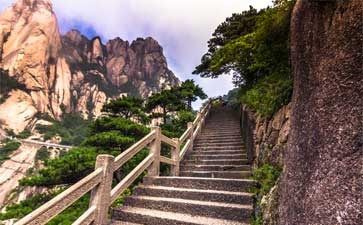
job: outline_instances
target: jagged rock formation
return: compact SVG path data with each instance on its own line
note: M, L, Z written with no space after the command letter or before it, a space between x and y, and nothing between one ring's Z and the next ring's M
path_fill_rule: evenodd
M18 0L13 6L5 10L0 16L0 68L8 70L10 75L16 78L18 82L26 85L27 92L18 90L11 94L4 104L0 105L0 119L5 127L9 127L17 131L24 129L32 120L37 112L47 113L58 119L64 112L79 111L86 117L90 115L99 115L103 104L111 98L124 93L146 96L161 89L180 84L178 78L168 69L166 59L163 54L162 48L153 38L139 38L130 44L118 38L111 40L104 45L99 37L89 40L78 31L73 30L61 37L57 22L50 0ZM5 116L14 113L20 113L15 116ZM12 109L22 107L22 111ZM21 97L22 101L15 100ZM24 109L24 105L30 106Z
M363 162L362 158L363 132L362 116L363 106L362 98L363 94L362 68L363 18L363 2L354 0L348 1L332 1L298 0L294 9L291 28L291 57L294 79L294 91L292 105L291 129L285 159L285 170L282 176L279 208L281 225L330 224L360 224L363 220L362 211L362 185L363 181L361 170Z

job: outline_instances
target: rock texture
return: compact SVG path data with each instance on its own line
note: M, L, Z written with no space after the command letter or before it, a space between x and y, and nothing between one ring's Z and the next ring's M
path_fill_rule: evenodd
M291 103L285 106L284 106L271 118L263 118L256 113L250 110L245 106L241 106L241 122L243 142L245 143L249 160L255 168L260 167L266 164L272 165L276 168L284 168L284 157L287 147L287 142L289 137L291 116ZM255 196L260 204L256 205L256 215L262 214L263 221L263 225L279 225L278 221L279 217L279 210L278 212L280 186L278 181L277 184L271 189L269 193L263 196Z
M294 9L291 28L291 57L294 79L294 91L292 103L291 131L289 137L285 160L285 168L281 184L280 201L279 208L281 225L332 224L341 224L348 225L359 224L363 221L362 212L362 186L363 180L361 171L363 163L362 157L363 133L362 114L363 110L362 53L363 2L354 0L346 1L332 1L298 0Z
M241 141L241 133L238 124L238 114L229 108L225 107L212 108L202 129L193 143L193 148L189 149L180 165L180 176L144 177L144 184L135 188L133 194L125 199L122 206L112 209L110 214L115 224L127 223L169 225L176 224L238 225L248 225L253 211L252 202L252 194L246 191L254 185L254 181L246 178L250 177L250 169L244 147Z
M289 136L291 112L291 103L285 106L284 106L270 119L263 118L256 113L250 110L245 106L241 106L241 124L243 136L243 140L246 146L248 157L252 164L257 167L267 163L277 167L283 167L284 163L284 153L286 149L286 144Z
M3 207L5 202L10 199L13 201L15 200L12 198L8 198L8 196L14 188L18 186L18 181L26 176L28 170L34 166L34 159L38 148L33 146L23 145L11 155L9 160L4 161L0 166L0 206ZM20 196L19 200L24 200Z
M14 101L20 93L14 92L5 104L0 105L0 120L4 121L6 127L12 128L17 132L22 130L34 116L38 112L47 113L56 118L60 118L63 113L75 111L80 112L86 117L99 115L103 104L110 99L124 93L145 97L164 88L180 84L179 80L168 68L162 47L152 38L139 38L131 43L118 38L111 40L104 44L98 36L90 40L76 30L72 30L63 36L60 34L56 18L50 0L18 0L13 6L5 10L0 16L0 68L8 70L10 75L16 78L19 83L25 84L28 94L21 94L29 106L17 119L21 123L15 123L4 115L11 113L18 103Z

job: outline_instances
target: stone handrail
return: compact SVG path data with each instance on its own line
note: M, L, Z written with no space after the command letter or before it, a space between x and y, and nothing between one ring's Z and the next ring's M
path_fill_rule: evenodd
M188 123L188 127L181 137L171 139L163 135L159 127L153 127L151 132L129 148L116 157L109 155L98 155L96 161L95 170L90 174L73 185L37 209L15 223L15 225L36 225L45 224L91 190L91 195L89 207L72 225L86 225L90 224L105 225L109 223L107 215L110 206L146 169L149 176L159 176L160 172L160 162L171 165L171 176L179 176L179 165L188 149L192 148L194 140L200 131L208 114L212 103L209 101L198 114L194 121ZM150 152L148 156L114 187L112 188L113 173L121 167L134 156L149 145ZM171 159L160 155L161 143L164 143L172 147L171 154ZM183 146L182 150L180 151L181 146Z
M3 135L0 134L0 136L6 138L22 143L26 144L30 144L39 146L43 146L49 148L55 148L64 149L68 150L74 146L66 145L64 145L52 143L38 141L25 139L20 139L15 137Z

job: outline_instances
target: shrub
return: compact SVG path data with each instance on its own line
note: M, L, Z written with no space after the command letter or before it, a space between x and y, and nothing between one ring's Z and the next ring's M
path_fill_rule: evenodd
M9 155L13 152L17 150L21 145L21 143L13 141L10 141L6 143L5 146L1 147L0 150L0 161L3 161L9 159Z
M282 169L268 164L264 164L264 165L258 168L253 171L253 179L257 181L258 183L257 189L254 190L255 194L259 195L263 195L267 194L270 190L276 183L277 179L279 178L282 171Z
M38 161L47 161L45 160L49 159L50 154L47 148L43 146L43 147L40 148L37 152L35 158Z
M21 139L25 139L31 136L31 131L27 129L24 130L17 135L16 136L16 137Z
M272 76L268 76L257 83L257 84L243 92L243 90L240 98L242 103L246 105L264 117L270 117L274 115L282 106L288 104L291 100L292 93L293 87L292 80L276 75Z

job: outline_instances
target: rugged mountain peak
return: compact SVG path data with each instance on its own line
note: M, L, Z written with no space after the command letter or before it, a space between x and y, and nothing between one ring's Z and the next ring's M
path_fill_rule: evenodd
M138 95L145 97L164 88L180 84L175 76L167 67L167 63L162 48L157 41L151 38L139 38L130 44L119 37L109 41L104 45L99 36L90 40L77 30L72 30L61 36L59 30L57 20L50 0L19 0L0 15L0 69L8 70L10 76L14 77L18 82L26 86L26 90L17 90L10 93L10 97L0 104L0 126L20 131L28 125L33 123L38 112L46 113L60 120L62 113L75 111L80 112L86 117L99 115L103 104L110 98L118 97L122 93ZM7 118L5 114L14 114L8 110L20 108L25 105L32 105L23 112ZM15 96L22 96L21 101L15 101Z
M34 12L43 10L52 12L52 4L50 0L19 0L15 2L12 7L16 12L23 12L25 11Z
M76 45L78 45L85 39L86 39L81 33L79 30L73 29L69 31L64 35L64 38L68 38L70 41Z

